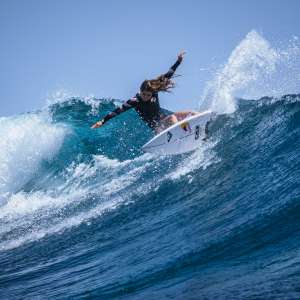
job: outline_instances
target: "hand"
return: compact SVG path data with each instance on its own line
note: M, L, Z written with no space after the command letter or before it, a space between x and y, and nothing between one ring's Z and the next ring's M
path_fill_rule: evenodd
M105 121L101 120L97 122L93 125L90 127L93 129L100 127L105 123L103 122Z
M186 53L185 51L181 51L178 55L178 59L181 63L183 59L183 58Z

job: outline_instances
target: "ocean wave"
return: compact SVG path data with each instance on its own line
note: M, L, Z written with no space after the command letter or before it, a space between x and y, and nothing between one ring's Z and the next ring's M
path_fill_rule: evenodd
M262 79L260 68L265 68L268 74L273 73L284 55L255 32L251 32L232 54L227 64L216 77L204 103L214 108L218 113L209 125L208 141L193 152L170 156L150 155L142 152L141 147L154 135L133 109L115 118L97 130L91 130L91 125L121 103L117 100L88 97L62 96L41 111L0 119L0 266L0 298L43 298L160 299L188 299L205 298L210 299L299 298L299 254L300 145L300 94L271 95L255 98L237 97L236 93L240 88L247 89L257 81L254 77Z

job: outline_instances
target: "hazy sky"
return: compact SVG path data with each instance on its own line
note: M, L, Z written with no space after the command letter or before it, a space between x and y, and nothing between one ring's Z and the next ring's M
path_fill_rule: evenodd
M0 0L0 116L35 110L44 107L48 98L59 91L65 91L71 94L84 96L93 95L99 98L115 98L125 100L134 95L138 90L140 83L146 78L150 79L166 71L175 61L178 53L182 48L187 51L186 58L177 71L184 76L177 79L177 87L171 95L165 94L161 96L161 105L174 110L195 107L201 97L205 83L211 78L214 69L225 62L232 51L250 30L255 29L271 42L287 41L293 36L300 36L300 1L284 0L236 0L170 1L154 0L150 1L82 0Z

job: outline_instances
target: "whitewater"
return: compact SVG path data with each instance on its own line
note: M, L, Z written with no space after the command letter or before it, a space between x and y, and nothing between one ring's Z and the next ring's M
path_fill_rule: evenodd
M171 156L157 156L143 153L140 148L154 135L133 110L122 114L98 130L91 130L90 125L120 104L118 100L74 96L56 97L43 108L29 113L0 118L0 299L300 299L300 103L299 84L300 50L298 38L294 37L284 46L275 46L256 31L251 31L232 52L228 59L208 81L205 89L199 97L199 110L210 108L217 113L209 127L209 140L194 152Z

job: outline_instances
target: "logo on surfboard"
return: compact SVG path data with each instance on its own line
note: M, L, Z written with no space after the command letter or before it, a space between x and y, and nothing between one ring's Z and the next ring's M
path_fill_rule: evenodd
M189 132L190 133L192 131L189 123L187 122L182 122L184 123L180 124L180 126L185 132Z

